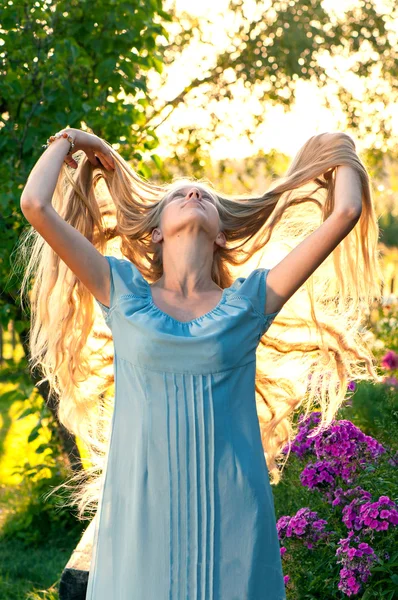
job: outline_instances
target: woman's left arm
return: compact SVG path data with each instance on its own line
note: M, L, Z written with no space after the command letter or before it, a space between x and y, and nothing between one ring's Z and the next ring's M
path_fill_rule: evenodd
M274 267L270 269L267 278L267 289L264 314L272 313L280 310L284 304L304 283L353 228L361 216L362 208L362 191L360 179L358 174L351 166L341 165L336 168L335 191L335 206L331 215L322 223L320 227L299 244L283 259Z

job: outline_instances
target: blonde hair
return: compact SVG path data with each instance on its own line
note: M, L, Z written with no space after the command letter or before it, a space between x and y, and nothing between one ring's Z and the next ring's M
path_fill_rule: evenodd
M339 132L329 144L322 143L322 134L311 137L301 148L291 163L284 177L274 181L270 189L260 196L229 196L216 192L209 180L190 177L175 178L170 183L157 185L144 179L104 140L113 154L115 168L112 173L93 166L82 151L74 155L80 164L75 172L63 164L53 198L53 206L62 217L85 236L103 254L113 254L113 244L117 242L116 253L133 262L148 281L156 281L162 274L161 245L152 243L151 230L159 225L164 201L170 191L182 183L198 182L214 196L227 242L226 247L216 246L211 277L223 289L235 281L229 267L243 264L268 244L270 238L290 250L329 216L334 208L335 166L351 165L359 173L362 186L362 214L357 224L308 280L286 303L273 322L272 335L265 333L260 341L256 377L259 422L271 484L278 484L297 430L293 418L296 412L307 416L314 408L321 411L321 421L313 434L328 427L345 398L350 380L380 381L362 321L374 300L380 300L381 272L378 251L378 226L372 201L369 176L355 149L355 144L349 135ZM34 278L31 294L30 367L40 367L52 393L57 394L59 419L88 449L91 465L61 485L72 488L70 503L78 506L79 517L98 503L100 478L107 452L114 398L113 343L93 296L38 233L31 227L20 240L19 252L27 263L21 289L22 298L32 274ZM287 455L282 450L288 443L290 447Z

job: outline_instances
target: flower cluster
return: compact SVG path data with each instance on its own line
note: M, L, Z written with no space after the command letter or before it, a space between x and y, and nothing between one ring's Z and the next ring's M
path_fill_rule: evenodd
M315 438L314 450L318 456L331 454L329 459L319 460L313 463L308 463L301 473L300 478L302 485L310 489L320 491L328 502L332 503L335 490L338 478L347 483L351 483L358 468L364 468L370 461L370 456L375 458L386 450L372 438L366 439L370 436L366 436L361 432L366 444L357 444L358 451L354 452L355 444L352 438L345 443L343 441L340 456L334 454L337 447L336 441L332 444L317 444L319 438ZM364 457L368 457L367 463L365 463ZM358 453L362 450L361 454Z
M385 369L389 371L394 371L398 370L398 354L392 350L388 350L381 360L381 366ZM398 379L393 372L385 375L383 379L383 383L388 386L393 390L398 387Z
M371 494L359 486L354 487L344 491L341 487L337 488L333 491L334 498L331 503L334 506L342 506L346 505L351 501L356 498L367 500L371 500Z
M344 507L342 520L349 529L362 530L366 533L371 530L379 531L388 530L391 525L398 525L398 513L396 505L388 496L381 496L377 502L368 501L364 502L359 498L354 499L348 506Z
M277 523L277 529L280 541L286 538L297 538L301 539L308 549L312 549L319 540L323 539L330 534L324 530L328 521L319 518L316 511L311 511L307 506L298 510L296 514L292 517L286 516L281 517Z
M302 485L312 490L316 490L324 494L330 502L329 495L333 490L337 476L342 473L339 473L338 465L334 465L333 461L317 461L314 463L308 463L301 473L300 476L300 480Z
M339 540L336 556L341 557L336 561L343 566L340 572L340 580L337 588L342 591L348 596L357 594L362 589L362 583L366 583L370 574L370 568L378 558L372 548L366 542L362 542L358 535L357 537L353 531L349 531L347 538Z
M331 502L330 495L336 485L336 478L340 477L345 483L351 483L358 470L376 461L386 450L377 440L365 434L351 422L347 420L333 421L329 428L322 431L312 438L307 437L313 425L317 425L320 420L320 413L316 412L307 420L302 421L299 426L299 431L291 450L302 459L311 451L318 460L313 463L308 463L302 472L300 477L302 485L311 489L315 489L326 494L327 501Z
M314 438L308 438L309 431L320 422L321 412L313 412L308 417L300 416L298 427L298 432L291 446L291 452L297 455L300 459L304 459L305 457L313 452L314 442ZM286 454L288 450L288 446L287 446L281 451Z
M332 460L336 459L340 462L356 462L358 457L359 463L364 465L370 461L372 462L378 458L385 450L383 446L376 440L370 436L366 435L350 421L346 420L340 420L321 435L316 436L314 449L317 457L321 459L323 458Z
M387 369L392 370L398 369L398 354L391 350L385 354L381 360L381 366L382 366Z

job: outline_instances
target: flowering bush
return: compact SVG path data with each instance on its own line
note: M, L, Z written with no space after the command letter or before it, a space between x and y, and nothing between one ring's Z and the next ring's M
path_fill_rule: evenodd
M292 594L290 598L344 598L363 593L366 585L366 598L393 598L398 584L398 577L393 570L398 558L398 552L394 551L397 545L396 526L398 522L398 507L387 493L378 496L378 490L394 489L392 483L397 463L397 454L386 444L382 444L346 419L333 422L330 427L311 438L309 433L320 423L320 413L315 412L299 421L298 433L290 450L300 467L299 476L302 486L320 507L316 511L306 506L301 508L292 516L282 515L276 523L281 546L281 557L289 572L285 577L287 592ZM360 481L362 485L351 486L355 480Z

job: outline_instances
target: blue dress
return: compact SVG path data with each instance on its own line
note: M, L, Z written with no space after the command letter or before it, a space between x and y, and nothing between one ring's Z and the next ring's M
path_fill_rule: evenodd
M150 285L131 261L106 255L111 271L110 308L97 300L114 342L115 403L101 493L95 520L94 537L86 600L286 600L273 497L261 439L255 400L256 349L260 339L279 311L264 316L267 269L259 268L225 288L216 307L200 317L184 322L176 320L155 306Z

